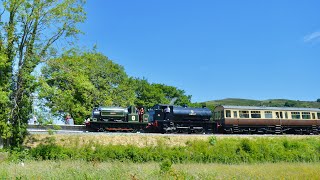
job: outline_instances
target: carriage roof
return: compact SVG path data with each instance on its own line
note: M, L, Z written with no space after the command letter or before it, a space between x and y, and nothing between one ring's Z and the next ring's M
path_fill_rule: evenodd
M316 108L311 108L293 107L275 107L257 106L235 106L225 105L217 106L217 107L221 107L225 109L231 109L248 110L262 110L279 111L311 111L320 112L320 109Z

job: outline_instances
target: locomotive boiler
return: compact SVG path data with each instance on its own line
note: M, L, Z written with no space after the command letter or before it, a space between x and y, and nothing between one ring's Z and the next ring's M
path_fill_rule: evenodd
M215 126L211 118L213 113L209 109L205 107L201 108L197 108L176 106L163 104L158 104L152 107L149 111L149 130L151 130L163 133L209 133L213 131Z

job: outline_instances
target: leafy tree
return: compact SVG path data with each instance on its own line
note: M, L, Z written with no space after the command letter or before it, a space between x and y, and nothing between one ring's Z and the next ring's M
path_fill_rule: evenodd
M145 79L136 79L134 80L136 87L136 91L135 89L136 97L135 104L141 106L145 106L149 108L156 104L160 104L158 103L165 104L173 103L176 105L189 105L191 102L191 96L189 95L185 95L185 92L175 87L162 84L151 84Z
M161 89L158 89L154 86L150 84L147 80L143 79L137 79L134 81L136 85L136 95L135 104L139 106L145 106L148 108L149 108L158 103L169 103L169 100L165 98L165 94L163 93Z
M0 133L5 139L11 136L7 145L15 146L19 146L22 142L26 134L26 127L29 116L32 110L32 94L37 86L33 72L38 65L50 57L55 52L53 44L59 39L72 40L79 32L76 26L79 22L85 21L85 13L83 9L84 0L2 0L2 6L0 6L1 17L0 20L0 75L1 73L0 92L1 114ZM10 125L4 125L8 121Z
M134 90L131 86L131 81L125 72L123 67L113 62L103 55L98 53L87 53L79 54L74 51L71 51L59 58L51 59L43 69L43 77L41 81L42 85L40 89L39 96L45 99L45 105L51 108L52 112L56 115L62 116L68 112L75 120L76 124L82 123L85 118L91 114L93 107L98 105L111 106L127 106L134 103Z
M286 101L284 105L286 107L294 107L298 104L294 101Z
M9 67L9 63L7 62L7 58L4 51L4 47L1 40L3 38L0 38L0 139L6 139L10 137L11 137L12 133L11 132L11 128L10 124L7 123L8 115L10 111L10 109L8 105L10 102L9 95L10 93L8 73L7 74Z
M320 98L316 100L316 102L320 102Z

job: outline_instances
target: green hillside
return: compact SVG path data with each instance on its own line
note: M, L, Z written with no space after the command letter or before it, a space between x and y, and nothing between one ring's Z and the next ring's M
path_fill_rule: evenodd
M234 98L228 98L226 99L209 101L205 102L208 107L213 107L219 105L228 105L247 106L259 106L278 107L297 107L316 108L320 108L320 102L312 101L303 101L295 100L279 99L259 100L244 99Z

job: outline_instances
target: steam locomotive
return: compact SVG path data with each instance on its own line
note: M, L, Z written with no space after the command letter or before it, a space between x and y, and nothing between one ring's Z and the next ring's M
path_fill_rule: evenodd
M133 106L131 106L127 108L119 107L97 107L93 109L91 121L85 123L88 130L93 131L97 131L101 132L106 131L122 131L131 132L144 131L144 130L148 123L148 119L149 115L147 114L139 114L137 109Z
M107 131L146 132L169 133L233 133L237 134L242 133L283 134L283 133L292 134L319 134L320 130L320 109L314 108L273 107L245 106L216 106L213 112L209 109L205 107L201 108L197 108L182 106L177 106L165 104L156 104L144 114L139 113L133 105L128 108L112 107L102 107L94 108L92 114L92 120L87 123L87 128L93 131Z

